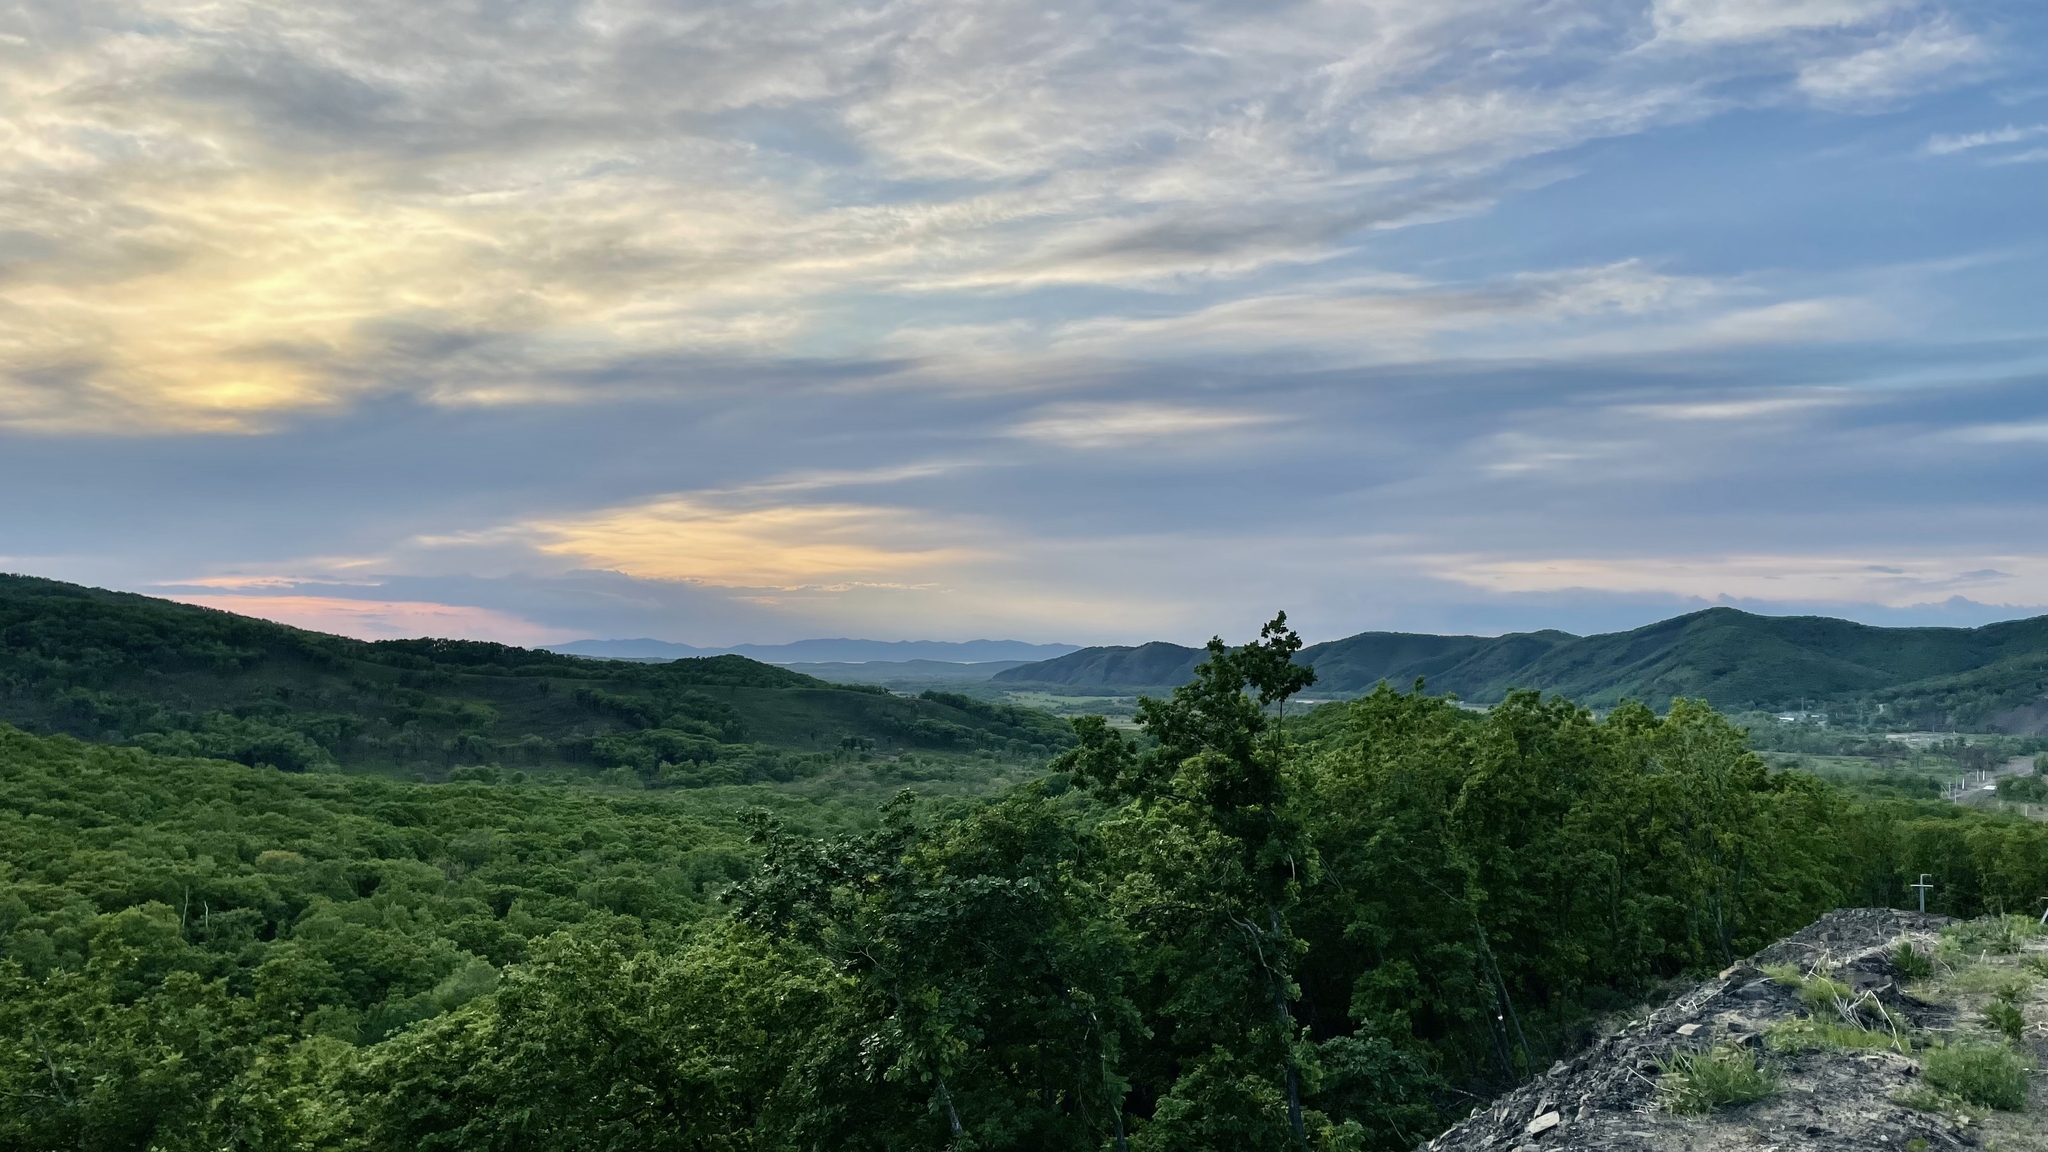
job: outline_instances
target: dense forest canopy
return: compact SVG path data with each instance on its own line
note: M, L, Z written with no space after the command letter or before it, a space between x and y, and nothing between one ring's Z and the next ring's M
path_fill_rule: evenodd
M1930 907L1959 914L2028 909L2048 890L2048 827L1937 802L1858 797L1801 772L1771 772L1727 719L1698 702L1595 714L1562 699L1519 692L1483 714L1436 695L1387 689L1304 713L1287 702L1310 678L1283 618L1242 648L1212 644L1194 681L1140 707L1136 733L1084 719L1046 773L979 799L804 800L770 784L643 790L499 776L436 784L239 764L0 730L0 1147L122 1149L1407 1149L1489 1094L1540 1070L1661 977L1720 967L1839 904L1901 904L1920 872L1936 877Z

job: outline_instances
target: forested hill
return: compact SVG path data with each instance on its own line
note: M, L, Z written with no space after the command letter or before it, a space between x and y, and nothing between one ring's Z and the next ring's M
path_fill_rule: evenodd
M1727 719L1689 700L1660 716L1636 704L1598 718L1564 700L1519 693L1483 714L1425 694L1384 691L1284 719L1275 704L1300 685L1293 636L1274 626L1138 716L1141 740L1089 718L1050 769L975 802L899 796L860 820L843 798L759 786L658 792L511 779L430 783L173 757L0 727L0 1148L12 1152L505 1152L767 1152L1271 1152L1407 1152L1478 1107L1519 1140L1532 1113L1504 1111L1557 1082L1488 1102L1575 1060L1592 1028L1677 976L1718 972L1837 905L1897 906L1927 892L1929 910L1961 916L2031 910L2048 885L2048 824L1939 801L1860 799L1798 771L1771 772ZM1967 926L1982 946L2041 934L2030 914ZM1827 1033L1771 1031L1891 1045L1900 1021L1864 1034L1854 1014ZM1538 1146L1586 1148L1576 1126ZM1635 1080L1673 1071L1630 1059ZM1833 994L1804 1001L1835 1022ZM1952 951L1948 971L1979 981Z
M912 700L876 687L840 685L732 654L654 664L594 660L491 643L431 639L364 642L173 602L22 576L0 576L0 719L28 730L296 770L337 766L440 778L459 768L622 772L653 785L695 785L789 779L810 773L835 757L914 750L1039 759L1073 743L1067 726L1050 715L932 691Z
M1305 647L1296 659L1317 669L1317 691L1347 694L1368 690L1382 679L1400 686L1425 677L1431 689L1482 702L1498 701L1516 687L1558 692L1595 706L1609 706L1627 697L1662 707L1677 696L1703 698L1722 708L1840 704L1883 705L1902 725L1939 719L1963 725L2033 731L2048 719L2040 702L2048 687L2048 616L1974 628L1884 628L1824 617L1768 617L1717 607L1626 632L1581 637L1554 631L1483 637L1372 632ZM1045 684L1088 689L1155 689L1187 682L1203 650L1156 642L1136 648L1092 648L1000 673L993 680L1004 685Z

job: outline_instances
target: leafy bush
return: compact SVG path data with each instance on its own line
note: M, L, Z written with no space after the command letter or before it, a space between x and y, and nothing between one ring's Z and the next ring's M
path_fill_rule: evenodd
M1721 1105L1745 1103L1776 1094L1780 1081L1774 1070L1758 1063L1753 1050L1735 1045L1717 1045L1705 1052L1679 1052L1659 1064L1658 1100L1661 1107L1680 1115L1701 1115Z
M1982 1014L1984 1023L2000 1033L2013 1043L2020 1042L2026 1023L2023 1012L2013 1003L2001 1000L1993 1002L1985 1007Z
M1930 1051L1925 1058L1924 1077L1928 1084L1970 1103L2005 1111L2024 1110L2028 1087L2026 1068L2016 1053L2003 1045L1961 1044Z
M2048 802L2048 778L2032 774L2020 776L2007 776L1998 780L1996 790L1999 799L2014 802L2037 803Z
M1910 941L1901 941L1890 954L1889 958L1894 972L1901 981L1924 980L1933 974L1934 968L1931 958L1917 950Z

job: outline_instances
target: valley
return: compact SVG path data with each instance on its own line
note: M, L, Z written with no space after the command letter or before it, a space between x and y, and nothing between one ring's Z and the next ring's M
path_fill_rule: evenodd
M644 662L432 639L367 643L127 594L9 576L0 585L0 1147L206 1150L579 1148L596 1131L615 1149L1047 1149L1311 1148L1312 1152L1405 1152L1453 1125L1523 1110L1547 1074L1672 982L1723 970L1836 907L1904 908L1932 876L1931 912L2005 925L2048 893L2048 828L2030 808L2048 739L2027 733L1887 731L1886 710L1722 711L1696 700L1583 704L1522 689L1479 703L1379 683L1344 700L1309 685L1311 649L1277 622L1156 696L1040 681L892 682L908 662L813 662L834 679L733 654ZM1104 676L1163 654L1075 661Z

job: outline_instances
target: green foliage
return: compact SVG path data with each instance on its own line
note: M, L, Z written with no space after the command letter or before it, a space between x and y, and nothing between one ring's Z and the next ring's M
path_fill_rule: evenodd
M181 604L23 577L0 576L0 722L176 756L203 756L292 771L347 769L438 779L458 764L557 772L624 769L627 777L655 787L791 781L823 770L816 759L855 739L884 754L907 750L990 752L1018 761L1043 759L1072 744L1072 733L1052 716L941 693L909 700L872 686L841 686L733 655L652 664L590 660L489 643L427 639L365 643Z
M0 985L0 1135L0 1147L179 1147L206 1143L242 1106L252 1076L297 1075L336 1061L331 1045L373 1044L492 995L503 967L531 959L537 942L566 929L622 940L649 939L705 916L708 893L744 874L745 850L729 818L668 803L478 785L427 788L358 777L287 773L32 737L0 725ZM311 1091L265 1082L264 1093Z
M560 664L504 646L414 641L381 649L220 621L219 644L138 656L117 634L87 665L107 673L70 697L126 726L123 680L140 662L243 689L301 657L263 647L283 634L364 686L346 697L280 681L218 748L272 725L327 749L383 739L398 709L415 732L450 732L442 786L325 771L330 761L204 760L0 731L0 1148L849 1149L1404 1150L1425 1141L1474 1096L1519 1082L1574 1045L1593 1019L1665 978L1722 967L1840 903L1903 903L1906 879L1932 872L1946 912L2025 907L2048 878L2048 828L1953 806L1854 798L1799 772L1769 772L1729 720L1696 703L1606 714L1522 692L1483 714L1416 690L1287 713L1310 674L1282 617L1242 648L1213 641L1190 683L1136 707L1137 738L1096 719L1059 730L1041 714L934 691L919 699L836 689L750 666ZM1825 975L1783 970L1815 1012L1769 1037L1779 1049L1905 1043L1885 1018ZM1665 1075L1687 1102L1739 1099L1770 1071L1714 1050ZM1065 746L1050 776L1022 772L997 796L878 800L896 782L953 791ZM1943 945L1955 957L2017 945L2032 924L2010 917L1954 928ZM86 596L70 638L131 610L146 626L162 608ZM522 760L499 739L538 717L569 733ZM601 770L616 788L541 784L558 754ZM212 719L159 734L206 736Z
M1752 1102L1773 1095L1780 1089L1780 1079L1772 1068L1759 1064L1752 1049L1735 1045L1717 1045L1703 1052L1682 1051L1661 1062L1657 1096L1659 1107L1680 1115L1702 1115L1719 1106Z
M2001 777L1997 782L1997 794L2000 799L2012 802L2039 803L2048 803L2048 777L2034 774Z
M1846 1023L1839 1018L1817 1015L1777 1022L1765 1032L1765 1045L1775 1052L1829 1051L1847 1049L1888 1048L1909 1053L1913 1049L1910 1037L1903 1031L1885 1027L1865 1027L1860 1023Z
M783 1085L783 1070L808 1061L821 1018L832 1018L841 981L813 956L790 951L749 932L713 928L675 951L635 948L616 938L582 932L561 934L541 944L531 962L514 970L484 1009L448 1014L359 1055L333 1087L355 1103L350 1126L360 1146L370 1148L715 1149L745 1146L751 1132L774 1133L777 1118L801 1109L804 1102Z
M2048 616L1975 628L1881 628L1821 617L1766 617L1720 606L1620 633L1580 637L1553 631L1482 637L1369 632L1304 648L1299 659L1316 669L1323 689L1344 694L1369 693L1377 684L1409 684L1419 679L1473 701L1502 701L1514 688L1535 686L1602 708L1635 699L1659 708L1690 697L1727 709L1804 707L1806 703L1858 712L1900 725L1983 731L2005 714L2035 703L2048 656ZM1091 648L999 673L994 682L1094 690L1169 687L1192 681L1202 650L1157 643L1131 648ZM1759 728L1775 749L1824 752L1833 739L1824 729L1772 723ZM1810 747L1795 738L1802 727L1819 740Z
M880 831L821 843L789 835L767 818L756 818L753 838L765 849L761 871L731 894L739 922L822 958L841 984L790 1084L807 1108L793 1123L805 1146L847 1149L894 1148L904 1132L935 1145L970 1134L979 1148L1096 1148L1120 1126L1125 1079L1117 1070L1120 1053L1140 1035L1124 986L1132 967L1125 934L1094 915L1102 899L1086 867L1091 850L1069 813L1037 791L1025 791L937 829L922 826L907 794L888 805Z
M1800 999L1809 1010L1820 1012L1835 1011L1847 1003L1852 991L1849 986L1824 975L1812 974L1802 981L1799 990Z
M1809 780L1768 773L1721 717L1689 703L1662 720L1638 707L1619 709L1602 722L1570 704L1521 693L1481 716L1443 699L1382 689L1349 706L1352 727L1306 766L1317 853L1328 891L1303 918L1311 956L1303 971L1304 998L1318 1015L1374 1019L1427 1045L1464 1079L1491 1069L1496 1083L1508 1083L1551 1062L1584 1020L1657 978L1694 968L1717 968L1806 922L1836 899L1832 865L1841 801Z
M1916 981L1926 979L1933 975L1934 969L1932 958L1917 949L1911 941L1902 941L1890 952L1889 957L1893 971L1901 981Z
M1969 1103L2005 1111L2022 1111L2026 1103L2028 1086L2026 1065L2014 1051L2002 1045L1978 1044L1958 1044L1929 1051L1924 1058L1924 1078L1929 1085Z
M2010 1001L1996 1000L1986 1005L1982 1013L1983 1021L1987 1026L2003 1035L2010 1043L2017 1044L2021 1042L2026 1024L2024 1013L2018 1005Z
M1943 952L1962 957L1976 957L1986 955L2005 955L2018 951L2024 941L2041 935L2045 929L2030 917L2013 915L1983 917L1950 925L1942 929L1939 947Z

